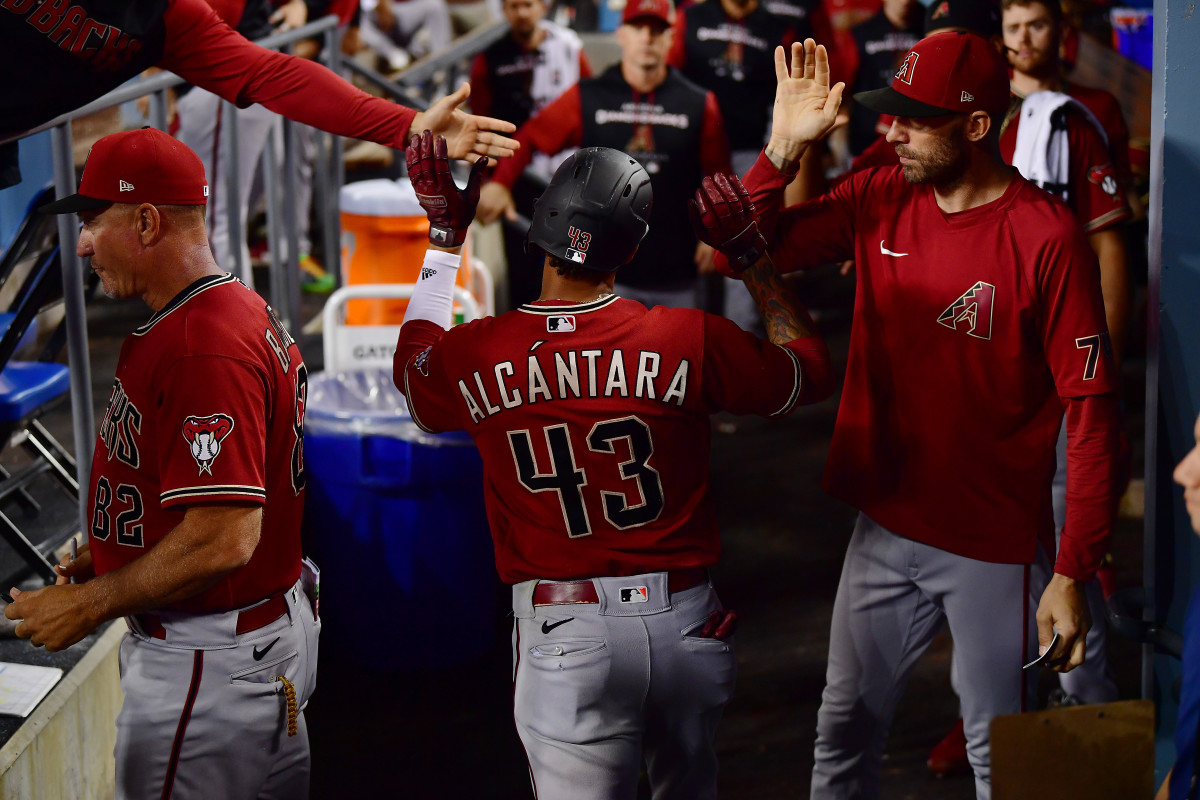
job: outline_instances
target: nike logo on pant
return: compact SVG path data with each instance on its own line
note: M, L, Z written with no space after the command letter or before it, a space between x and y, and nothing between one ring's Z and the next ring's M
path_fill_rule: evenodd
M885 240L881 240L880 244L880 248L881 254L897 257L903 257L909 255L908 253L901 253L892 251L884 247Z
M543 634L547 634L556 628L564 624L573 620L573 618L567 618L551 624L547 622L542 622L541 630Z
M278 641L280 637L277 637L268 644L260 651L257 646L254 647L252 653L254 660L261 660L273 647Z

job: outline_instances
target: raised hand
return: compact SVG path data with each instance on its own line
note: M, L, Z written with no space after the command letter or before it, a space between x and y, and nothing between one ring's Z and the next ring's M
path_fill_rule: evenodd
M418 112L411 125L410 132L416 134L427 129L446 138L447 151L450 158L475 161L483 155L498 158L511 156L519 147L518 142L500 134L516 132L513 124L499 119L470 115L458 108L470 95L470 85L464 82L458 91L439 100L424 112Z
M442 247L458 247L464 243L469 225L474 218L482 181L488 162L486 157L480 159L472 166L466 189L459 190L451 173L446 139L441 136L434 137L432 131L426 130L419 136L411 135L406 150L406 160L410 179L420 202L430 221L429 242Z
M773 112L772 133L768 149L790 165L795 165L810 143L824 136L835 124L845 85L840 82L831 87L828 55L825 48L810 38L801 43L793 43L790 73L783 47L777 47L775 53L777 89Z
M713 177L705 177L689 204L689 208L694 229L699 239L726 255L733 270L742 271L756 262L767 249L767 244L759 229L757 214L746 190L736 175L727 176L719 173Z

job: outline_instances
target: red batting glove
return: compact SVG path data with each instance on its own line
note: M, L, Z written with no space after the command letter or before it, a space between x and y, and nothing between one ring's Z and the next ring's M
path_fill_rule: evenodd
M700 632L696 635L700 638L726 639L732 635L736 628L738 617L737 612L727 609L722 609L711 612Z
M429 242L444 247L457 247L464 243L468 227L474 218L484 172L489 161L486 157L478 159L472 167L466 189L459 191L451 174L446 141L441 135L436 137L427 129L419 136L415 134L410 137L406 150L406 158L409 176L421 205L426 212L430 222Z
M713 178L705 177L689 206L693 226L699 238L725 255L734 271L739 272L754 264L767 249L767 242L759 230L757 214L746 190L736 175L717 174Z

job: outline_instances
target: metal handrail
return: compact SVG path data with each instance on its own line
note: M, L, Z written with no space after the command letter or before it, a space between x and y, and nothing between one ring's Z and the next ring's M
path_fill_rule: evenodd
M454 40L444 50L421 59L407 68L395 79L398 83L409 86L421 84L433 77L436 73L466 59L474 56L508 34L510 27L507 21L502 20L487 26L481 26Z
M78 466L78 479L81 487L90 485L91 457L95 434L95 421L93 416L89 353L82 259L75 253L79 229L71 215L60 215L57 220L61 256L75 456ZM77 185L70 123L76 119L151 93L159 100L152 104L160 123L165 115L161 95L167 88L183 83L184 79L170 73L163 73L118 88L97 99L11 139L20 139L50 129L54 164L54 185L57 196L64 197L75 192ZM325 36L327 65L336 72L341 62L337 33L338 17L330 16L289 31L260 40L260 45L276 48L321 35ZM86 491L80 491L78 499L79 528L86 533L89 529L89 516ZM333 196L332 207L336 212L336 192L325 191L325 197ZM294 263L297 257L294 243L289 256ZM341 140L334 136L335 153ZM336 242L329 247L336 251ZM323 177L329 170L321 170Z

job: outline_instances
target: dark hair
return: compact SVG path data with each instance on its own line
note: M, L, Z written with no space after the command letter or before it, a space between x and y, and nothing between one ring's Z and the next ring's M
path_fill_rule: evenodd
M1026 7L1034 5L1041 5L1046 8L1053 21L1057 24L1061 24L1063 17L1063 13L1059 0L1003 0L1001 5L1003 12L1015 6Z
M605 281L611 272L607 271L588 269L572 262L567 262L546 252L547 263L554 268L560 277L571 280L599 283Z

